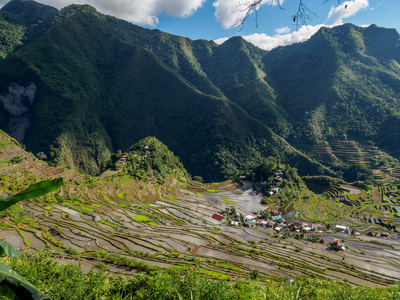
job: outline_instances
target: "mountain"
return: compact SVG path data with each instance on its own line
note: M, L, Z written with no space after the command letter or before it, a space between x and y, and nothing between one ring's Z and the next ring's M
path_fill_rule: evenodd
M272 50L265 56L263 61L266 67L266 72L271 78L270 84L278 93L278 100L289 115L294 129L291 137L295 142L305 141L319 143L335 138L362 139L371 141L393 153L390 140L394 140L392 134L385 134L388 124L396 124L398 119L400 90L399 91L400 70L399 66L400 58L400 37L396 30L380 28L374 25L364 28L357 27L349 24L332 28L323 28L314 35L309 41L289 47L282 47Z
M89 6L72 5L60 11L51 27L9 55L1 62L0 71L3 108L1 126L26 145L27 149L35 153L44 151L54 164L75 166L85 172L98 173L101 165L110 157L112 151L129 148L132 144L145 137L154 135L178 155L191 174L200 175L209 180L220 179L264 155L275 155L282 158L287 156L299 165L306 164L315 169L323 168L297 151L265 125L249 116L242 108L224 96L218 87L213 84L194 57L195 47L217 47L213 42L197 42L156 31L147 30L99 13ZM21 10L15 10L17 17Z
M0 57L4 58L9 54L15 51L20 46L27 43L32 39L36 37L50 27L58 14L58 10L50 6L40 4L32 1L15 0L8 3L1 8L0 21L0 34L1 38L0 47Z
M373 26L361 28L348 24L330 29L324 27L307 42L286 47L281 47L268 52L261 50L239 37L233 38L220 45L204 40L195 41L156 30L148 30L100 13L89 5L70 5L60 11L32 1L12 0L0 10L0 19L5 29L0 35L3 49L0 65L0 127L25 145L28 151L45 153L51 163L61 166L70 166L92 174L99 174L114 151L127 151L131 145L148 136L154 136L180 157L181 161L190 174L203 176L205 180L219 180L232 175L263 157L273 156L298 168L301 175L316 174L335 175L335 166L322 160L322 164L316 161L310 147L342 139L367 140L397 157L396 136L398 120L399 37L396 31Z

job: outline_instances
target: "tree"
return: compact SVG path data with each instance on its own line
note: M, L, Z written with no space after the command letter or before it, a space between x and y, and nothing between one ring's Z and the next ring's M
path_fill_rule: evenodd
M246 21L254 11L256 23L256 28L258 25L258 14L260 10L262 5L265 0L248 0L248 1L240 3L240 7L242 7L241 11L244 11L244 16L238 20L235 27L243 27ZM299 3L298 7L292 18L293 23L296 25L296 28L299 28L300 25L306 25L308 21L312 20L312 18L316 16L312 9L309 8L306 4L306 0L297 0ZM272 5L278 5L281 9L285 8L282 6L283 0L271 0L270 3ZM343 0L336 0L339 5L343 4ZM332 1L330 0L324 0L321 2L326 3ZM347 9L347 5L345 5L345 9Z

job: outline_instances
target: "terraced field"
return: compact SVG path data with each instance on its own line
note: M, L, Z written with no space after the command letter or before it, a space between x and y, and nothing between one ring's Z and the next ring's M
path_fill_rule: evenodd
M129 276L139 272L146 272L159 268L178 268L188 265L199 269L202 274L222 279L233 280L238 277L247 277L256 268L263 276L284 276L295 278L300 275L331 278L342 281L348 281L355 285L383 285L396 282L400 275L399 241L394 240L377 240L365 241L345 235L336 235L329 233L313 233L328 243L336 237L344 240L347 248L345 252L330 251L328 244L312 243L306 236L303 240L279 237L270 228L254 228L230 226L213 218L213 214L235 208L236 213L244 215L266 208L260 205L261 197L250 195L246 188L240 189L230 182L218 183L208 185L192 182L180 182L168 176L163 186L151 181L136 181L129 177L111 173L100 178L84 177L70 170L51 168L24 151L14 142L0 139L1 151L0 162L4 167L0 182L2 194L12 193L41 178L64 176L64 185L57 194L49 195L33 201L26 201L3 213L0 224L0 236L22 251L33 252L41 249L51 252L60 262L79 261L85 271L105 265L113 273ZM349 205L336 200L344 195L344 187L329 192L330 197L316 195L302 199L287 213L287 217L313 221L343 220L366 225L361 218L347 218L358 210L367 215L368 207L377 205L367 193L349 194L345 196L354 203Z
M164 197L152 203L131 203L118 197L108 190L99 192L99 188L88 188L88 194L94 196L84 205L66 205L36 201L24 203L22 207L27 218L16 223L4 218L2 224L1 237L23 251L36 251L40 249L47 249L64 261L81 258L83 268L88 270L104 262L113 273L129 275L159 267L176 267L190 265L201 269L204 274L219 278L247 277L250 271L257 268L264 276L288 276L294 278L299 275L318 276L350 281L354 284L370 285L392 283L400 276L400 270L397 266L400 262L400 256L396 253L400 246L400 242L386 241L387 245L365 242L345 236L341 237L349 248L346 252L336 252L326 250L330 246L289 238L284 239L274 236L272 229L260 228L230 227L210 217L227 206L226 198L236 202L228 207L235 207L239 213L248 214L247 208L259 205L259 198L241 190L232 190L232 185L225 183L227 190L211 193L206 192L202 197L188 191L186 195ZM334 236L330 234L318 234L328 242L333 240ZM319 208L317 202L313 201L314 208Z
M380 152L376 146L370 145L362 145L354 141L342 140L333 141L326 145L315 145L309 150L320 159L327 162L334 163L340 160L344 162L364 165L370 167L373 160L380 156Z

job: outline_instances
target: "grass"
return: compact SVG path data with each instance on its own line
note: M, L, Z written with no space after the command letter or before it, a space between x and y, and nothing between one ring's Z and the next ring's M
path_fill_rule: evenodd
M116 227L116 225L110 222L105 220L101 220L100 223L108 225L114 227Z
M86 211L93 212L94 210L94 209L83 206L80 208Z
M111 202L112 201L108 196L104 195L103 196L104 200L108 202Z
M151 220L147 217L142 215L137 215L131 219L135 220L133 221L142 222L148 222Z
M165 198L172 201L179 201L177 200L172 196L168 196L168 197Z
M118 193L117 195L120 199L125 200L125 194L123 193Z
M215 193L219 191L218 189L207 189L207 192L211 193Z
M51 206L45 206L44 209L48 211L52 210L55 208Z
M230 200L229 200L225 200L222 202L229 204L233 204L237 202Z
M202 268L201 267L199 271L201 275L202 274L203 274L217 278L224 279L228 279L232 277L233 276L222 273L206 269Z

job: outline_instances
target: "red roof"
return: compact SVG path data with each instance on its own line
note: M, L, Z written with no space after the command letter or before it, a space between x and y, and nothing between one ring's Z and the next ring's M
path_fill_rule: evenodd
M275 209L271 211L271 213L276 214L278 214L279 213L277 209Z
M215 213L215 214L212 215L212 219L213 218L219 221L222 221L225 217L221 215Z

